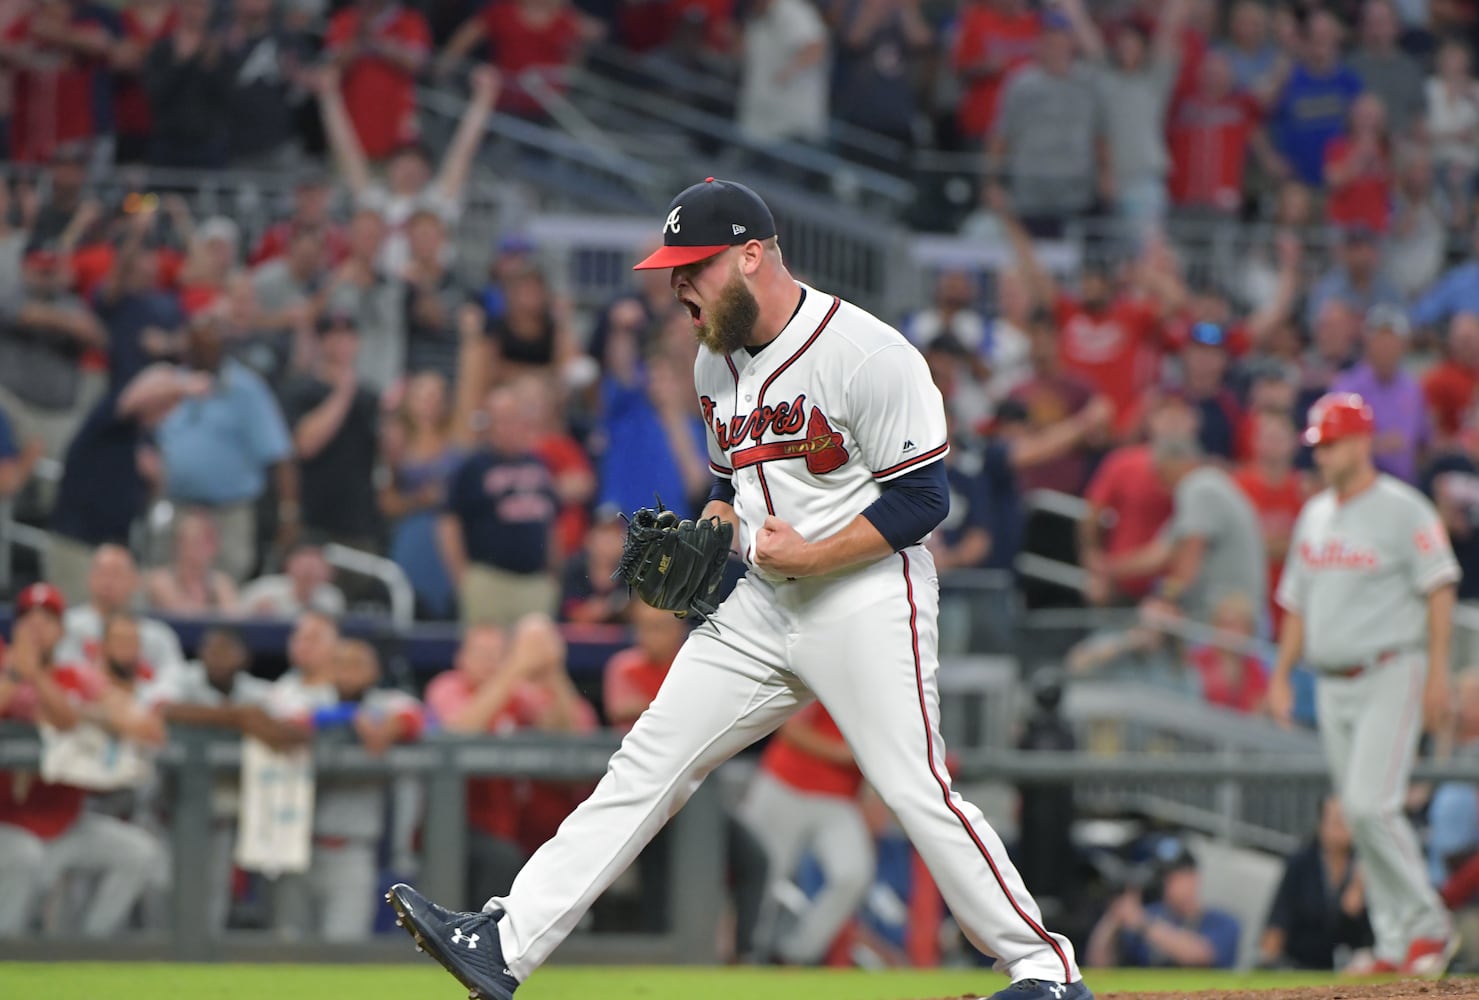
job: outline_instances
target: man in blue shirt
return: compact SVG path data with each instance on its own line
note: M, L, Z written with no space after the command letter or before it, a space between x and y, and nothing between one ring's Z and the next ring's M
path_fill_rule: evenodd
M1162 898L1157 903L1143 904L1140 889L1128 889L1109 906L1091 936L1087 953L1089 966L1212 968L1231 969L1236 965L1240 935L1239 922L1228 913L1202 905L1200 879L1195 858L1176 840L1166 840L1157 849Z
M268 489L268 470L273 471L278 503L278 545L286 549L296 536L299 518L297 469L293 461L292 440L279 405L262 379L235 359L223 358L218 318L206 312L193 320L187 339L187 362L192 369L212 375L211 392L185 400L161 422L156 435L165 478L165 495L176 504L208 509L216 520L221 541L220 569L239 582L249 577L258 561L256 504Z
M1447 271L1434 286L1418 299L1411 312L1412 324L1417 327L1437 327L1446 325L1453 315L1461 313L1479 314L1479 224L1475 224L1471 256L1468 261Z
M1288 164L1295 179L1314 188L1322 188L1326 143L1344 131L1350 105L1363 88L1360 77L1340 61L1341 23L1328 11L1318 10L1310 14L1306 28L1305 58L1294 66L1285 85L1270 109L1270 125L1276 148Z

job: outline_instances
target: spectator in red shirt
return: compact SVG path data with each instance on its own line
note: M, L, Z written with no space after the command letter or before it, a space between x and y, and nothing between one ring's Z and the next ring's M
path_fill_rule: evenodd
M1110 452L1100 464L1084 493L1088 507L1078 526L1080 562L1091 575L1092 584L1086 594L1094 604L1116 603L1125 599L1137 601L1148 595L1155 578L1151 575L1109 581L1108 560L1139 549L1153 541L1170 517L1172 506L1171 494L1155 470L1151 448L1146 444L1124 445ZM1195 435L1198 414L1181 395L1159 396L1148 415L1153 434Z
M416 139L419 133L415 118L415 78L424 65L431 45L430 29L424 17L414 9L401 6L393 0L356 0L355 4L336 13L330 21L326 39L326 51L339 71L344 102L365 156L376 161L389 157L397 148Z
M264 231L249 258L249 264L254 267L285 254L294 234L301 230L313 230L323 234L328 258L332 264L339 265L348 255L349 247L345 231L333 221L331 210L332 186L329 177L321 171L315 170L301 174L294 186L293 211L289 218L273 223Z
M1327 213L1329 221L1344 228L1362 225L1377 233L1385 233L1389 227L1393 178L1390 142L1383 105L1375 93L1367 92L1357 97L1351 106L1347 133L1332 139L1326 147L1324 157L1324 179L1328 190Z
M1264 666L1256 656L1211 645L1198 645L1187 652L1187 665L1200 677L1204 699L1207 703L1245 713L1261 712L1267 687L1267 678ZM1210 622L1211 626L1239 639L1250 640L1256 637L1259 613L1245 594L1233 593L1223 598L1214 609Z
M44 0L30 12L13 21L0 40L0 65L9 70L12 90L11 129L9 159L17 163L45 164L59 145L93 139L96 135L94 116L94 89L96 74L104 70L114 47L113 38L96 16L75 0Z
M1252 440L1252 458L1235 471L1234 480L1251 502L1260 521L1269 562L1269 613L1276 630L1282 619L1282 610L1274 599L1296 519L1309 492L1308 485L1293 465L1297 450L1296 432L1289 413L1277 410L1267 410L1253 415L1255 430Z
M507 82L498 108L525 118L543 118L543 104L527 86L524 78L527 73L541 77L545 85L559 93L566 89L558 71L578 64L585 46L601 37L602 27L564 0L494 0L461 26L438 58L438 74L445 76L477 46L486 45L490 61Z
M1007 228L1020 270L1028 277L1038 304L1052 310L1058 326L1061 362L1064 375L1079 377L1115 406L1114 434L1124 438L1132 429L1137 416L1135 402L1156 377L1164 335L1163 318L1179 309L1185 294L1178 278L1170 272L1166 255L1151 247L1136 267L1137 278L1151 295L1144 297L1117 290L1111 276L1099 266L1088 264L1080 275L1080 293L1077 299L1064 293L1037 260L1029 233L998 203L997 210Z
M1433 415L1437 439L1434 443L1440 447L1451 444L1461 429L1465 416L1475 403L1475 391L1479 386L1479 316L1472 313L1455 313L1450 321L1447 336L1447 356L1427 373L1423 381L1424 396Z
M74 871L102 877L73 931L86 938L116 935L143 894L164 884L168 874L164 847L144 830L108 816L84 810L86 794L81 788L45 782L35 774L0 771L0 939L27 931L38 895L50 887L43 880ZM53 654L62 637L62 594L48 584L34 584L19 594L11 645L0 662L0 717L43 723L65 733L81 725L100 724L114 736L153 743L163 742L164 731L158 716L141 711L90 666L54 663Z
M689 631L688 621L635 600L631 604L627 614L636 644L614 655L607 664L603 678L603 698L606 717L610 726L625 735L656 697Z
M775 944L778 959L788 964L807 965L818 963L859 906L876 871L876 849L857 799L864 779L842 734L820 703L813 702L781 726L761 757L760 767L741 806L739 815L766 848L774 885L792 878L802 857L809 852L823 871L824 885L797 916L797 926Z
M1232 68L1226 56L1216 51L1204 56L1195 88L1171 108L1168 124L1170 154L1172 163L1169 189L1173 204L1178 208L1208 210L1225 216L1238 212L1243 202L1245 163L1262 115L1253 97L1235 91Z
M507 734L523 730L563 733L591 732L597 725L595 711L577 692L566 670L564 641L553 623L541 615L527 615L508 633L494 626L473 626L466 629L452 669L439 675L426 687L426 709L446 732L461 734ZM489 896L505 894L528 855L548 838L590 789L585 785L503 778L473 778L468 783L468 823L470 828L467 903L475 909Z
M991 132L1003 83L1011 72L1032 58L1041 30L1041 19L1024 0L975 0L965 5L960 14L952 60L964 90L957 109L956 123L960 138L977 145Z

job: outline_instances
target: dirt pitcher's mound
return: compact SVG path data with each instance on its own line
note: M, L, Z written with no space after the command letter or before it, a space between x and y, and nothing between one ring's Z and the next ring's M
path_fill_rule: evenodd
M1258 990L1169 991L1145 993L1097 993L1098 1000L1405 1000L1410 997L1419 1000L1479 1000L1479 979L1458 978L1441 981L1417 980L1383 983L1349 982L1304 987ZM939 1000L975 1000L969 997L952 997Z
M1379 983L1355 982L1263 990L1215 990L1196 992L1175 992L1147 994L1111 993L1099 995L1100 1000L1138 1000L1142 997L1153 997L1157 1000L1404 1000L1409 997L1424 1000L1460 1000L1479 999L1479 979L1451 979L1441 981L1419 980Z

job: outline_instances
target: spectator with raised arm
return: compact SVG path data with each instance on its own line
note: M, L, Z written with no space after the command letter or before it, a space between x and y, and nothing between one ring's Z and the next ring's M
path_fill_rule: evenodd
M1103 105L1098 99L1093 71L1076 61L1071 21L1062 11L1052 8L1042 15L1043 32L1038 41L1036 60L1017 69L1004 84L988 146L988 170L992 171L984 188L993 211L1007 203L1001 194L1009 192L1012 209L1034 233L1057 233L1065 221L1088 212L1097 200L1111 194Z
M1177 209L1209 212L1229 218L1240 210L1245 196L1245 170L1249 153L1267 146L1260 139L1261 108L1253 97L1236 89L1232 58L1221 50L1206 54L1198 71L1196 87L1173 104L1168 121L1168 145L1171 164L1169 186L1171 201ZM1257 3L1243 3L1238 7L1253 6Z
M145 512L152 489L144 468L158 466L158 456L145 446L145 436L184 400L208 395L212 388L207 375L156 364L144 370L119 391L111 392L92 409L68 447L48 526L50 532L45 560L46 576L68 599L80 601L87 596L93 548L108 543L127 548L134 522Z
M117 392L150 364L171 357L178 349L185 318L176 295L161 289L159 252L154 237L159 219L151 206L126 215L110 270L94 296L94 308L106 331L110 388Z
M1224 58L1230 71L1232 86L1235 91L1261 103L1265 101L1277 88L1288 66L1272 36L1270 10L1261 0L1235 0L1229 13L1227 37L1215 52Z
M16 309L0 318L0 383L21 407L17 415L40 439L49 458L60 458L88 410L102 393L104 378L88 360L107 348L107 331L86 304L70 290L72 278L66 250L57 244L28 247L22 263L22 297Z
M835 0L829 11L836 38L836 73L833 89L833 117L894 140L908 147L915 144L915 129L921 103L916 84L919 66L930 53L935 34L923 13L920 0ZM869 156L874 161L884 157Z
M310 53L304 36L286 29L275 20L273 0L232 0L231 17L224 33L222 55L229 75L225 106L230 122L228 155L233 168L252 170L279 170L293 166L299 155L294 119L305 95L302 83Z
M1272 137L1279 156L1277 170L1281 179L1291 177L1316 189L1323 185L1327 144L1344 129L1351 104L1363 88L1360 77L1341 60L1342 25L1335 14L1326 9L1316 9L1306 19L1299 57L1277 94L1272 97L1269 114Z
M451 669L433 678L426 690L426 710L445 733L503 735L527 729L555 733L588 733L597 727L595 711L578 693L566 669L566 646L554 624L542 615L528 615L516 621L509 630L480 624L465 630ZM466 899L475 905L489 893L505 893L528 855L547 839L585 794L586 788L565 783L504 778L472 778L468 783L469 858Z
M184 400L161 421L156 434L163 470L165 496L180 505L209 510L220 531L221 567L232 580L246 580L259 559L256 504L268 488L268 473L272 474L278 505L276 544L283 549L292 542L298 530L300 513L297 466L293 456L293 442L279 405L261 378L240 362L223 356L220 322L207 313L190 323L187 344L187 364L209 378L209 391Z
M1119 21L1111 29L1108 45L1079 0L1064 0L1060 7L1073 19L1078 46L1097 71L1097 93L1101 104L1109 156L1109 199L1136 239L1157 228L1166 215L1168 203L1166 181L1170 163L1166 142L1167 112L1180 65L1179 36L1187 14L1188 0L1170 0L1160 5L1153 35L1147 25L1132 18Z
M963 89L955 114L955 122L960 138L968 144L981 145L992 133L996 121L1001 93L1009 75L1032 59L1042 29L1039 17L1025 0L971 0L961 7L951 59Z
M406 225L417 210L428 210L449 225L460 217L467 181L489 117L500 92L501 80L494 70L482 67L470 74L471 98L439 166L434 167L429 152L415 141L397 140L379 153L370 152L355 127L345 96L340 90L340 72L330 68L312 78L330 150L357 206L372 209L382 217L390 231L381 250L380 264L385 274L398 279L411 258ZM387 158L384 185L376 181L370 169L370 160ZM337 16L354 16L358 11L350 7ZM373 107L376 116L386 114L383 108Z
M562 95L569 86L560 73L579 64L586 46L602 38L605 27L566 0L492 0L458 29L437 59L437 73L447 77L477 46L485 47L491 64L506 82L498 109L527 118L538 119L545 117L544 89ZM530 84L531 76L539 82Z
M1456 210L1447 205L1438 187L1429 148L1416 142L1399 147L1395 160L1395 185L1392 195L1392 223L1387 243L1389 259L1386 271L1408 302L1431 286L1442 272L1446 258L1449 240L1449 213ZM1462 228L1462 224L1454 218L1454 228Z
M357 0L332 16L325 39L326 53L338 72L332 86L343 94L343 105L356 137L356 147L373 161L385 160L404 144L416 141L419 135L415 112L414 80L426 63L431 46L430 29L421 12L392 0Z
M329 312L318 320L315 359L310 371L283 384L279 394L286 422L291 429L299 474L302 527L321 537L355 549L375 553L381 551L381 529L374 481L379 449L379 401L376 394L360 381L355 365L361 343L352 316Z
M1422 69L1416 60L1399 46L1401 27L1393 0L1364 0L1361 11L1359 45L1349 57L1349 66L1361 80L1367 92L1379 99L1385 111L1392 135L1401 138L1421 131L1425 108L1424 78Z
M13 99L8 160L24 164L47 163L62 145L77 143L87 146L101 133L93 92L98 74L104 73L116 43L103 12L78 0L55 0L35 6L10 23L0 41L0 65L9 70Z
M153 45L144 68L144 83L150 99L152 118L151 166L171 168L217 169L226 165L228 154L228 117L224 114L230 94L231 71L222 36L211 28L211 0L182 0L177 4L173 31Z

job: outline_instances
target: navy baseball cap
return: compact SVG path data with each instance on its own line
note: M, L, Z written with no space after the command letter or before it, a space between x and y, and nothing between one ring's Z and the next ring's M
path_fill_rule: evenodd
M687 188L672 200L662 230L664 245L636 265L633 270L678 267L698 262L713 256L732 246L742 245L751 240L765 240L777 235L774 219L767 205L754 191L742 184L711 178Z

